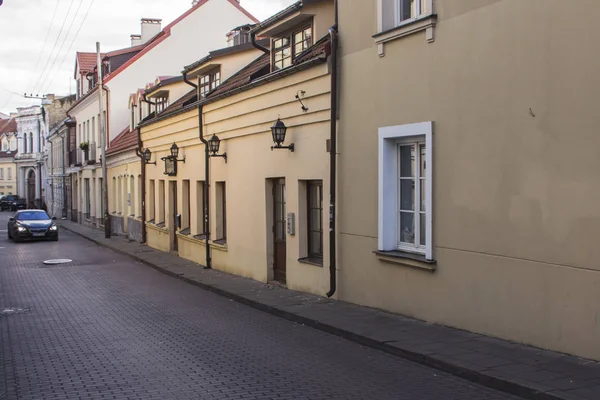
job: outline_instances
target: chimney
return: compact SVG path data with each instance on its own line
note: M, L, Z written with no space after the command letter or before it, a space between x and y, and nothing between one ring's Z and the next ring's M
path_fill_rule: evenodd
M192 0L192 7L196 6L198 4L199 0Z
M156 35L161 31L161 19L147 18L141 18L141 44L145 43Z
M132 47L143 44L142 43L142 36L139 34L132 34L131 36L130 34L131 40L131 47Z

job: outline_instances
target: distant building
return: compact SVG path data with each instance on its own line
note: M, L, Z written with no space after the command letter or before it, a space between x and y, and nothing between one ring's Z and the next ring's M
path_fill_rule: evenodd
M14 156L17 151L17 124L15 119L10 117L0 119L0 195L17 194L17 167L14 161Z

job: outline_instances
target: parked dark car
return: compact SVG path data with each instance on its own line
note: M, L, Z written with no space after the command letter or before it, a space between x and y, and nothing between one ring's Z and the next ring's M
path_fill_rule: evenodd
M10 218L7 226L8 234L8 238L18 242L27 239L49 239L54 241L58 241L58 228L55 222L57 217L51 217L43 210L21 210L16 212L14 216Z
M0 211L8 210L15 211L26 208L26 200L22 198L17 195L8 195L0 199Z

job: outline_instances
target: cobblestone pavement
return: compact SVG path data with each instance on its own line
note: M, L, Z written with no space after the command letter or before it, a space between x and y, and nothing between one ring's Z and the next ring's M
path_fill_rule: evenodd
M64 231L59 241L15 244L6 239L5 228L9 213L0 213L0 327L1 372L0 399L49 399L420 399L516 399L510 396L339 338L331 335L260 312L165 275ZM45 266L42 260L68 257L74 262L55 266Z

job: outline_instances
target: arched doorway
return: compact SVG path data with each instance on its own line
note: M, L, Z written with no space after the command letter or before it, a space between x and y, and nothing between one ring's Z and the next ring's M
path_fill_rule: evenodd
M35 202L34 201L36 197L36 175L35 171L32 169L28 171L27 182L27 197L26 199L27 203L27 207L30 208L30 205Z

